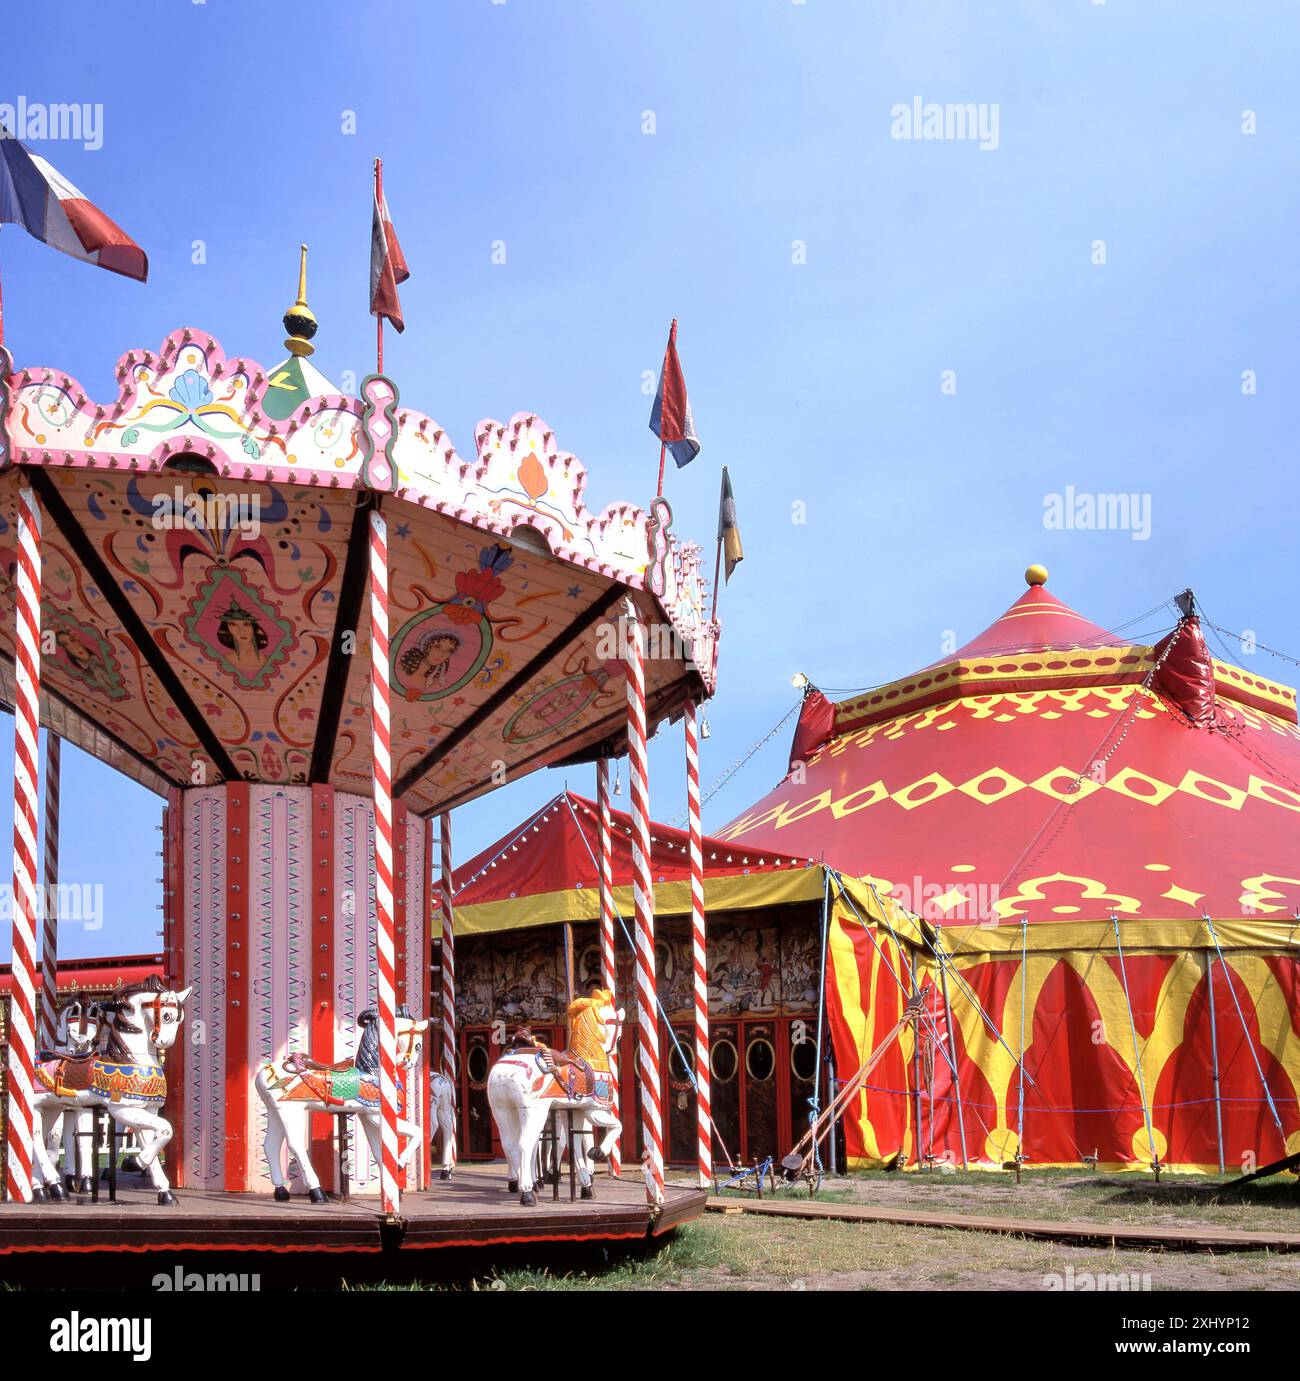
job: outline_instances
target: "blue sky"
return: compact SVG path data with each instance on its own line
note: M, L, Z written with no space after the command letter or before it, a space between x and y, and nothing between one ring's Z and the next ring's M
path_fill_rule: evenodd
M315 361L333 379L372 366L373 325L366 312L370 160L382 154L389 204L414 276L402 289L408 332L389 338L386 363L407 403L435 417L467 455L477 419L535 409L589 468L592 505L652 495L657 457L642 374L657 367L672 316L704 452L667 484L679 532L712 543L720 465L732 471L748 558L724 593L721 677L702 769L707 783L760 738L794 702L793 671L829 687L865 687L934 660L947 630L965 642L1016 597L1031 560L1050 566L1052 590L1095 621L1116 627L1192 584L1213 621L1298 653L1292 582L1296 489L1297 233L1300 109L1293 61L1300 20L1294 7L1124 0L965 4L852 0L465 0L400 4L229 0L111 7L70 0L24 13L24 41L0 56L0 99L103 104L103 148L48 141L35 147L148 249L153 272L144 287L72 262L8 227L0 235L7 340L19 365L54 364L105 400L118 356L186 324L210 331L232 352L278 361L299 241L311 243L311 302L321 322ZM65 954L145 952L157 946L157 799L70 749L65 755L63 876L105 886L104 928L62 935ZM1067 490L1149 495L1151 534L1045 530L1044 498ZM891 138L891 108L916 100L997 106L998 145ZM457 812L456 849L465 858L563 785L552 772ZM730 820L782 775L784 733L706 807L706 828ZM652 809L663 819L684 807L680 728L669 728L652 749ZM0 781L11 777L9 720L0 725ZM1297 668L1256 655L1258 668L1293 683ZM575 790L595 790L587 770L568 774Z

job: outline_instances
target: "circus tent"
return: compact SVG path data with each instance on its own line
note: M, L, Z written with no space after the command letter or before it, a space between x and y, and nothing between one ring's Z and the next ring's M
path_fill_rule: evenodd
M596 803L566 788L508 834L455 871L455 926L458 937L562 922L599 920L599 823ZM766 850L736 848L705 837L703 847L707 899L712 909L740 909L822 899L822 873L802 858ZM688 833L657 823L652 826L651 869L657 915L688 913L691 907ZM611 874L615 912L626 918L632 914L632 823L628 814L611 809Z
M846 1078L899 1016L905 987L921 986L929 1001L919 1034L882 1065L845 1126L851 1165L936 1158L979 1164L1076 1165L1083 1159L1111 1169L1254 1167L1300 1150L1300 971L1295 950L1300 937L1300 737L1293 689L1210 655L1190 594L1181 597L1178 625L1154 646L1132 643L1090 622L1047 591L1043 568L1031 567L1026 591L985 631L935 665L837 703L808 688L786 778L717 835L732 848L789 850L864 880L872 905L832 918L828 1001L837 1067Z

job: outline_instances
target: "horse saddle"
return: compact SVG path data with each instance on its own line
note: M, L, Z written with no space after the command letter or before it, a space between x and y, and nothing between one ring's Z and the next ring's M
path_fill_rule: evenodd
M596 1095L596 1074L589 1062L569 1051L558 1051L542 1046L539 1052L547 1072L555 1079L569 1098L589 1098Z
M60 1095L73 1094L88 1090L92 1085L92 1065L95 1057L93 1052L83 1055L59 1056L38 1068L38 1080Z

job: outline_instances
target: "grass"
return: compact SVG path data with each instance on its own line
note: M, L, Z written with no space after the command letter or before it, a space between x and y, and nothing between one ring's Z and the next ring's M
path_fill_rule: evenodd
M665 1240L627 1256L585 1260L563 1268L525 1262L461 1280L358 1287L514 1291L733 1291L946 1289L1040 1291L1089 1275L1120 1278L1135 1291L1300 1289L1300 1255L1274 1255L1263 1252L1211 1254L1074 1247L992 1234L878 1224L772 1219L738 1213L685 1224Z

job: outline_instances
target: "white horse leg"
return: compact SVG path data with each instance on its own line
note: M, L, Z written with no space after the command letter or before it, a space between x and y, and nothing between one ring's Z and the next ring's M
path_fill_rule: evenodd
M418 1124L400 1117L396 1124L396 1129L399 1140L399 1158L398 1162L399 1170L406 1170L411 1162L414 1152L421 1146L422 1130ZM401 1138L407 1139L403 1148Z
M274 1199L283 1203L291 1198L287 1184L282 1155L286 1140L284 1128L278 1109L268 1103L267 1107L266 1128L263 1144L264 1155L274 1188Z
M449 1180L454 1166L454 1100L451 1082L442 1076L438 1076L433 1082L434 1109L441 1142L441 1154L440 1179Z
M518 1192L520 1177L520 1120L519 1109L512 1103L503 1101L490 1103L492 1114L501 1141L507 1164L508 1192Z
M157 1192L159 1205L172 1206L178 1202L171 1190L168 1179L158 1158L160 1153L171 1140L173 1130L169 1121L150 1108L118 1105L110 1105L108 1111L118 1126L137 1133L141 1147L137 1160L141 1168L148 1171L152 1183Z
M605 1133L597 1145L593 1147L593 1159L609 1160L616 1142L622 1130L622 1123L610 1108L600 1107L589 1113L589 1120L592 1126L605 1129Z
M519 1153L520 1201L523 1206L534 1206L536 1202L534 1190L534 1166L539 1139L550 1112L550 1100L541 1100L524 1106L520 1111Z
M328 1197L321 1187L319 1179L312 1164L309 1150L310 1130L310 1108L305 1103L276 1103L272 1115L278 1118L282 1134L308 1188L308 1196L311 1203L326 1203Z
M57 1169L50 1156L48 1145L54 1125L62 1111L62 1105L53 1100L38 1099L35 1104L34 1113L36 1120L32 1142L33 1164L33 1198L39 1202L47 1196L60 1201L65 1197L65 1190Z

